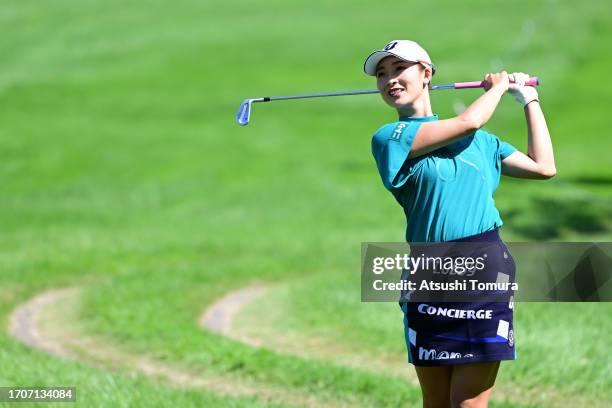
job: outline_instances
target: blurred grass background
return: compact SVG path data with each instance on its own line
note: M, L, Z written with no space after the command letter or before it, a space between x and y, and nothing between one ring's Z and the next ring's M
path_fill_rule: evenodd
M552 0L493 4L478 0L464 2L434 1L412 5L393 2L253 1L27 1L5 1L0 16L0 140L0 318L5 327L10 310L42 289L76 285L88 288L80 314L88 332L106 337L136 353L143 353L206 373L229 373L242 379L379 406L418 405L419 389L400 379L253 348L199 330L194 321L206 306L230 290L256 282L285 282L289 288L255 306L255 317L282 310L284 315L266 328L282 335L288 323L298 335L325 337L375 357L382 350L403 354L402 322L396 304L359 304L359 253L361 241L402 241L405 221L401 210L381 185L370 152L370 136L381 124L395 120L395 115L376 95L332 98L254 105L252 123L244 129L234 124L234 114L242 98L372 88L375 83L360 68L368 53L395 38L411 38L426 46L438 68L436 83L475 80L495 70L522 71L541 76L540 95L554 142L559 175L548 182L503 179L495 198L505 223L503 234L506 240L608 241L612 236L612 177L608 111L612 86L605 78L612 67L610 4L601 0L586 2ZM519 304L516 318L519 361L503 365L499 382L563 396L578 395L598 401L610 400L611 370L607 347L612 321L610 304ZM1 385L77 385L82 406L271 406L269 401L221 396L205 391L185 393L146 378L62 361L28 349L3 333L0 337ZM486 128L525 151L526 133L522 111L507 96ZM435 113L446 118L478 96L479 90L437 92L431 97ZM525 406L540 406L525 396Z

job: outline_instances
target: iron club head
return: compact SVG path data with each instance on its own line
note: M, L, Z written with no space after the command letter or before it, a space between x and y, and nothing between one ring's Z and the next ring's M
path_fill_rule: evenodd
M252 103L257 102L266 102L272 100L268 96L263 98L257 98L245 99L239 107L236 116L236 120L239 125L244 126L248 124L250 120L251 112L251 107Z
M250 119L251 107L251 106L253 99L245 99L239 107L237 112L236 115L236 120L239 125L244 126L248 124Z

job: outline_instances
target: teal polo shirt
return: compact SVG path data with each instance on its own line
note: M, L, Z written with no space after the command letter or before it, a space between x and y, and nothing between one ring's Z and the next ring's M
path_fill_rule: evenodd
M403 208L407 219L406 238L407 242L442 242L467 237L500 227L503 223L494 201L493 195L499 183L501 174L501 161L514 152L516 148L485 131L479 130L448 145L416 158L407 159L417 131L423 122L438 120L438 115L423 117L400 117L399 121L383 125L372 137L372 150L382 182Z

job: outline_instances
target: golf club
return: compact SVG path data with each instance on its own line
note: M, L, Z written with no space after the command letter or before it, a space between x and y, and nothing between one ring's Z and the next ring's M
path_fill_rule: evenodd
M354 90L354 91L323 93L286 96L265 97L245 99L239 107L236 116L236 120L239 125L244 126L248 124L250 120L251 110L252 103L294 99L301 99L323 97L353 95L370 94L379 93L379 90ZM478 88L483 86L483 81L475 81L473 82L463 82L446 84L434 85L429 86L429 90L448 89L459 89ZM532 77L524 84L528 86L535 86L539 85L539 77Z

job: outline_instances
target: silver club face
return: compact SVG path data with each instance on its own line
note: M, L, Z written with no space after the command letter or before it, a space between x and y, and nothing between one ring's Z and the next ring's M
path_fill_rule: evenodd
M239 107L236 116L236 121L239 125L244 126L248 124L250 120L251 106L253 99L245 99Z

